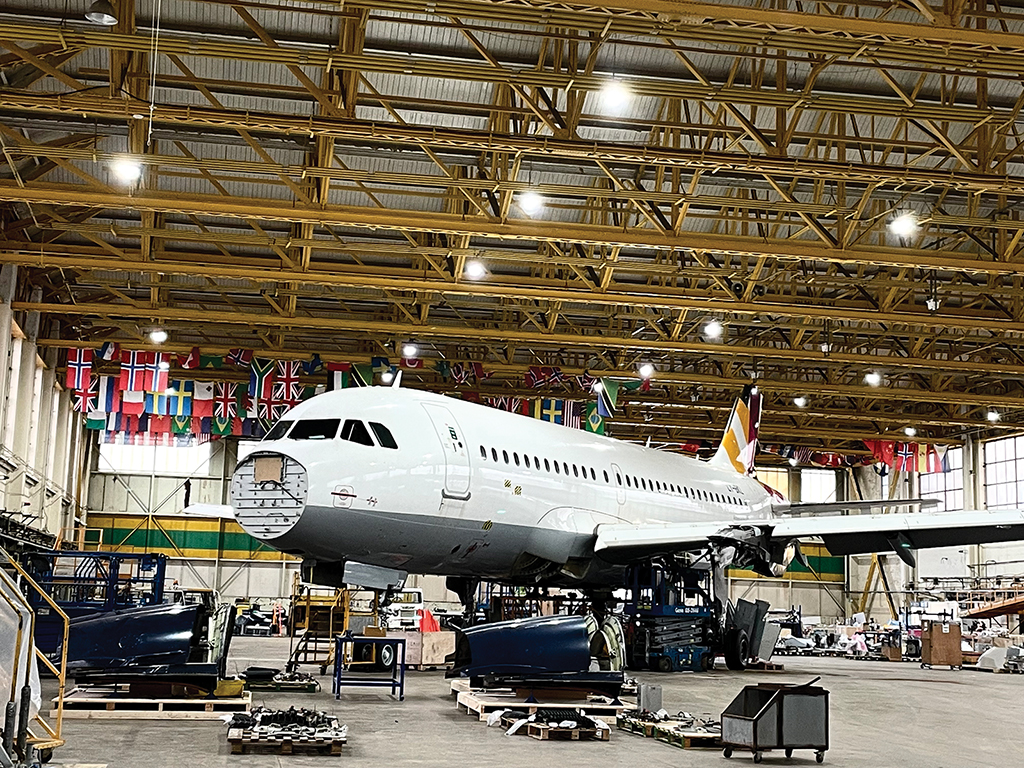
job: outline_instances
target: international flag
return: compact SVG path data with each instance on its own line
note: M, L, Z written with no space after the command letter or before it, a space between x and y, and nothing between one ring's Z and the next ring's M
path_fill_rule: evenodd
M91 430L106 430L106 422L108 414L100 411L93 411L86 416L85 428Z
M211 434L218 436L227 436L233 434L234 424L237 420L233 418L223 418L213 417L211 423Z
M534 401L534 417L544 421L556 424L564 424L565 414L565 401L558 399L542 398Z
M497 409L519 414L529 415L531 411L531 406L529 402L523 398L508 396L499 396L486 398L486 404Z
M388 358L382 357L371 357L371 367L373 372L379 374L390 370L391 366Z
M567 401L565 403L565 415L564 422L567 427L578 429L582 428L582 411L581 404L576 401Z
M326 390L331 391L345 388L349 386L349 375L351 366L346 363L326 363L327 381Z
M214 414L214 382L205 382L195 381L191 383L193 387L192 398L192 415L200 417L212 417Z
M115 376L105 375L97 376L97 399L96 410L105 413L116 412L120 407L119 387L118 389L119 378Z
M612 418L615 414L620 384L612 379L602 378L597 402L599 414L604 418Z
M251 359L250 370L250 377L248 393L251 398L265 400L272 398L275 367L275 361L255 357Z
M538 388L549 385L563 382L565 377L560 368L552 367L530 366L524 376L524 386L528 388Z
M117 343L108 341L103 343L97 354L102 360L109 361L117 359L118 361L120 358L120 345Z
M216 382L214 389L214 398L213 413L214 417L223 418L233 418L239 415L239 395L238 391L242 386L232 382Z
M68 350L66 380L66 389L73 391L88 391L90 387L90 380L93 357L93 350L87 349L72 348Z
M226 363L237 366L247 366L251 364L253 357L253 351L244 349L231 349L226 359Z
M146 404L146 392L135 390L122 390L120 412L129 415L138 415L144 413Z
M934 461L933 468L928 469L931 472L937 472L946 473L952 470L948 459L948 446L943 445L930 446L930 460Z
M212 418L199 418L193 417L192 422L192 430L195 435L210 435L212 427Z
M171 416L150 416L148 424L148 430L150 433L161 434L168 434L171 430Z
M350 370L349 385L362 387L371 385L373 377L373 370L371 365L359 364L353 364Z
M204 369L219 369L223 367L224 361L224 357L215 355L200 355L200 361L199 368Z
M309 375L316 374L323 366L323 364L319 354L314 353L309 361L302 361L302 369L304 374Z
M403 357L400 361L400 367L410 369L420 369L424 367L424 360L421 358L407 358Z
M148 379L146 389L151 392L162 393L169 387L169 362L166 355L160 352L152 352L147 367L147 375Z
M78 413L87 414L97 410L98 402L98 378L90 376L88 380L88 384L87 388L73 391L72 398L74 408Z
M461 385L468 384L473 375L473 371L470 366L459 363L453 363L450 367L450 373L456 384Z
M446 360L439 360L433 364L433 370L437 372L443 379L447 380L451 375L451 364Z
M917 469L917 445L912 443L899 443L895 452L895 459L893 468L898 471L913 471Z
M598 403L586 403L586 418L584 424L585 431L601 435L605 435L605 424L604 419L598 411Z
M594 386L599 379L587 373L575 376L575 381L578 387L583 390L588 392L592 391Z
M167 406L167 414L171 416L182 416L191 415L196 416L193 412L193 402L194 382L190 381L174 381L168 391Z
M154 392L145 392L144 412L148 414L159 415L168 415L168 395Z
M300 401L302 389L299 379L300 363L295 361L279 361L277 365L277 372L273 387L273 400L281 405L286 409L292 407Z
M892 468L895 461L895 443L892 441L878 440L864 440L864 444L878 462Z
M191 416L176 416L171 418L171 432L174 434L192 434L192 424L193 420Z
M196 369L200 367L201 359L200 351L198 347L193 347L189 353L185 355L177 355L177 361L180 368L187 369Z

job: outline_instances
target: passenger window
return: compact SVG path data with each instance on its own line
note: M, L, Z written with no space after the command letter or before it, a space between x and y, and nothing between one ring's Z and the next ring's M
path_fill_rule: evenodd
M344 440L367 446L373 446L373 442L368 431L363 423L357 420L346 420L341 431L341 438Z
M647 482L645 478L641 478L641 481L642 489L646 491L647 489Z
M559 465L557 461L555 461L554 464L554 469L556 474L560 474L560 469Z
M689 489L686 487L684 487L683 490L685 498L689 499L690 498Z
M534 456L534 463L536 470L540 470L541 465L540 463L540 459L536 456Z
M603 470L603 474L604 480L605 483L609 483L609 476L607 470Z
M498 457L496 449L492 448L491 449L491 454L493 461L497 462L498 461Z
M504 449L502 452L504 463L508 464L509 462L508 452Z
M389 429L382 424L374 422L369 422L371 428L379 444L383 447L390 449L398 449L397 443ZM481 446L481 454L486 457L485 449Z
M574 476L578 478L579 477L579 473L577 465L573 464L572 467Z
M277 422L263 440L275 440L283 438L294 422L292 421L282 421Z
M661 490L661 485L659 481L656 481L655 486L656 484L656 489L659 493Z
M630 476L626 475L626 483L627 487L632 487Z
M485 459L487 458L487 454L486 449L482 446L480 446L480 450L481 458Z
M590 467L590 470L591 480L596 482L596 473L594 469ZM607 482L607 478L606 476L606 480Z
M622 478L620 474L616 473L616 477L617 485L621 486L622 484Z
M569 474L569 470L567 462L563 462L562 465L564 472L564 473L567 477Z
M546 457L544 460L544 465L545 471L546 471L550 472L551 470L549 461Z
M289 434L289 439L300 440L315 440L332 439L336 437L341 420L335 419L315 419L297 421ZM360 425L368 440L367 445L373 445L365 428L361 422L354 422Z
M638 489L641 487L639 482L636 476L633 476L633 483L634 487Z
M521 465L520 464L520 460L517 453L513 452L513 456L514 464L517 466Z

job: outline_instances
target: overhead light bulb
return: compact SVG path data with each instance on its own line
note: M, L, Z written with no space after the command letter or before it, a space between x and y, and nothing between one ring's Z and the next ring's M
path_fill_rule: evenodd
M650 379L652 376L655 370L653 365L649 363L645 363L639 367L639 374L641 378L646 379Z
M808 398L804 396L796 396L793 401L795 405L799 408L805 408L808 404Z
M718 319L712 319L705 324L704 329L704 334L711 339L717 339L722 337L724 330L723 324Z
M477 260L466 262L465 269L465 275L472 279L479 279L483 277L488 273L483 263Z
M864 380L869 386L876 387L880 385L882 381L882 377L880 373L872 371L865 375Z
M418 346L412 343L406 343L402 348L402 354L404 358L414 358L417 356L419 351Z
M154 329L148 334L151 341L157 344L161 344L167 341L168 337L168 333L162 329Z
M118 23L115 11L109 0L95 0L89 7L85 14L85 18L92 23L105 26L112 26Z
M381 381L386 384L392 382L394 378L394 374L389 370L381 374Z
M789 457L788 461L791 466L797 466L798 462L797 458L793 457Z
M603 385L601 381L595 381L591 388L592 392L599 393L603 391Z
M622 112L629 104L632 96L632 92L626 83L618 79L611 79L604 84L600 92L600 103L603 111L615 114Z
M830 342L822 342L820 345L820 349L822 353L826 354L830 353L832 348Z
M986 417L989 422L996 422L1000 420L1000 414L995 409L987 411Z
M927 308L929 312L934 312L938 310L940 306L940 300L936 296L932 296L927 299L925 303Z
M122 158L117 160L112 164L111 169L116 178L123 183L130 184L138 180L142 174L142 167L140 163L126 158Z
M170 366L169 362L165 361L166 360L161 360L158 364L159 370L164 371L169 370Z
M891 233L902 238L910 238L916 235L920 228L916 213L912 211L907 211L898 215L889 222L888 227Z
M528 190L518 195L518 202L519 206L526 215L533 216L541 212L544 206L544 197L534 190Z
M909 426L904 428L904 434L909 437L913 437L916 436L917 432L916 428L912 427L913 426Z
M165 389L164 394L168 396L172 396L177 394L177 390L173 387L167 387L169 388Z

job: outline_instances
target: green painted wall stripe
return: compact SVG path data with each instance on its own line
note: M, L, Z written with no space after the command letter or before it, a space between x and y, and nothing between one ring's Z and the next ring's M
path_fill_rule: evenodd
M166 530L166 536L163 530L155 528L140 528L134 531L130 528L104 528L103 533L104 546L126 545L143 548L159 548L172 546L168 539L180 549L200 549L242 552L254 552L268 547L246 533L194 531Z

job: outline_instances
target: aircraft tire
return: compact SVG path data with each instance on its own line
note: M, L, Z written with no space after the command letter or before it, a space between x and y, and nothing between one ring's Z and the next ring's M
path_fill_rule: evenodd
M741 671L745 669L745 664L746 660L749 656L749 639L746 631L742 629L733 628L726 633L724 651L727 668L736 671Z

